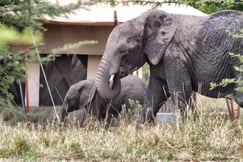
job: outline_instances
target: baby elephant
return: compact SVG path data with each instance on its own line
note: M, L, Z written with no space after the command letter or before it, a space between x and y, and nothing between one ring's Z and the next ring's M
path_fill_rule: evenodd
M122 110L122 105L126 105L126 113L134 109L131 104L131 100L138 101L143 106L144 97L146 93L146 85L142 80L135 76L129 76L122 78L121 80L121 90L118 96L110 100L102 98L96 89L95 85L95 81L92 79L87 80L83 80L79 82L72 85L66 94L61 112L61 122L63 122L68 113L74 111L74 110L87 109L89 113L90 113L94 116L100 121L105 119L107 112L109 117L108 121L111 117L118 117L118 115Z

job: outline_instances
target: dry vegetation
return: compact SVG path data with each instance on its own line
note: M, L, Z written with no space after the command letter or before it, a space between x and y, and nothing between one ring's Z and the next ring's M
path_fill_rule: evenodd
M89 123L85 128L79 128L75 126L61 127L57 127L55 123L50 123L44 126L28 123L19 123L11 127L5 123L0 123L0 160L13 161L59 161L63 160L84 161L240 161L243 157L242 123L240 120L232 121L224 116L218 115L212 117L211 114L223 111L216 107L208 109L208 104L201 99L204 103L197 104L200 106L196 114L189 114L184 121L179 120L175 122L162 125L158 124L152 125L137 125L136 122L128 124L122 120L120 127L113 127L106 131L103 125L93 122Z

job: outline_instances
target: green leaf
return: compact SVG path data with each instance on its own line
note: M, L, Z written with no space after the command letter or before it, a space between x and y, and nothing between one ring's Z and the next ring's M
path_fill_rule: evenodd
M239 92L243 92L243 86L235 88L235 90Z
M222 80L220 84L221 86L225 87L230 84L233 83L235 83L235 78L226 78Z
M243 68L241 67L235 66L234 69L239 72L243 72Z
M211 82L210 85L210 90L212 90L216 88L217 86L217 84L213 82Z

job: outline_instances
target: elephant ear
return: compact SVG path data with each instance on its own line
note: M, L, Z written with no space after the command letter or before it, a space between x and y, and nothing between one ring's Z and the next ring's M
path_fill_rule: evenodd
M81 109L86 107L90 104L93 99L96 92L96 89L94 80L86 80L85 83L84 83L82 88L80 88L79 93L80 93L79 104L79 108Z
M150 62L154 65L158 64L165 52L167 47L172 39L176 31L176 22L172 15L160 10L156 10L149 12L146 19L144 29L144 52L147 56Z

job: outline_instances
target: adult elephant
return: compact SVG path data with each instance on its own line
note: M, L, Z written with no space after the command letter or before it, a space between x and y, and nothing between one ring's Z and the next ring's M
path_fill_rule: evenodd
M243 107L243 96L242 92L235 91L235 88L241 85L236 84L230 84L225 87L219 86L213 90L209 90L212 82L220 83L223 78L243 78L242 73L234 70L234 67L243 65L238 58L229 56L229 52L239 53L243 54L243 38L234 39L232 35L239 33L241 28L243 28L243 13L235 11L224 11L218 12L209 16L194 16L171 14L158 10L151 10L136 18L115 27L109 36L104 53L97 72L96 81L97 88L101 96L105 98L111 98L117 95L120 90L120 78L132 72L140 67L146 62L150 65L150 77L147 92L147 101L142 112L143 120L146 116L147 121L153 120L161 105L171 95L173 102L177 101L180 109L184 110L193 91L196 91L206 96L213 97L224 97L228 94L233 94L236 98L236 102Z
M72 85L69 89L65 96L64 102L60 112L60 119L62 123L68 114L68 113L77 110L85 109L94 116L103 121L108 113L108 123L111 117L118 117L118 115L122 110L122 106L125 105L126 107L126 113L130 112L132 113L135 108L133 103L131 103L131 100L138 101L142 106L146 92L146 86L144 82L140 79L138 77L129 75L121 80L121 90L119 94L111 99L105 99L99 95L99 93L96 89L95 82L93 79L83 80L79 82ZM84 118L79 120L84 121Z

